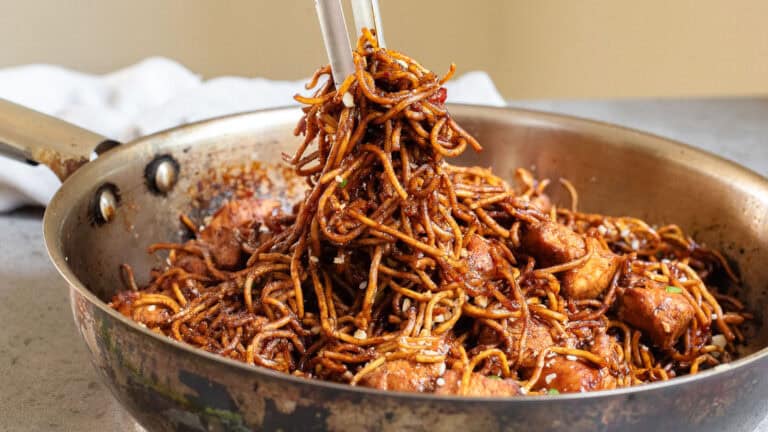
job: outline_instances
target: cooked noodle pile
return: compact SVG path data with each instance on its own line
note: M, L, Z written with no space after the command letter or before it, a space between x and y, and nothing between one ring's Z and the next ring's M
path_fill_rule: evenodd
M280 212L278 202L248 198L230 200L201 229L183 216L196 238L180 244L155 244L149 251L169 250L168 266L153 271L150 284L138 289L129 267L123 267L130 288L113 298L112 306L152 330L225 357L300 376L393 390L475 395L516 395L600 390L664 380L729 361L744 337L739 327L749 316L735 298L718 293L710 283L724 275L738 281L721 254L697 245L675 225L655 228L636 218L580 213L576 210L577 192L563 179L573 198L572 210L553 206L545 193L547 183L520 169L511 185L485 168L454 166L447 161L468 149L481 150L481 145L452 119L445 106L445 83L455 70L440 78L400 52L379 48L370 32L364 31L354 53L355 73L335 88L327 65L316 72L307 88L318 88L311 97L296 96L305 113L295 132L305 137L295 154L285 159L309 186L304 199L289 213Z

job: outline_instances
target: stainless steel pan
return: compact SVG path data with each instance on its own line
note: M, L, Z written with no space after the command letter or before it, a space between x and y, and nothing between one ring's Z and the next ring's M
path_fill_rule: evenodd
M757 329L741 361L693 376L629 389L584 394L486 399L391 393L295 378L217 357L152 333L109 309L105 303L121 286L118 265L130 262L140 279L158 261L145 252L151 242L179 239L178 212L189 210L189 189L216 170L254 159L276 164L282 151L290 152L299 142L291 132L300 112L294 108L269 110L226 117L162 132L109 151L88 164L89 154L115 146L101 137L4 102L0 106L0 141L20 158L48 163L65 181L47 209L44 222L45 238L51 259L70 286L71 304L76 323L91 353L93 363L120 402L149 430L462 430L513 430L540 431L561 428L571 431L622 430L709 430L752 431L768 410L768 334L764 327L768 279L768 182L752 172L711 155L662 138L606 124L537 112L469 106L451 106L451 112L486 146L483 154L467 155L465 162L493 166L499 175L509 177L516 166L534 167L538 176L569 178L581 192L581 207L586 210L639 216L657 223L676 221L701 241L725 251L741 271L746 287L739 294L757 316Z

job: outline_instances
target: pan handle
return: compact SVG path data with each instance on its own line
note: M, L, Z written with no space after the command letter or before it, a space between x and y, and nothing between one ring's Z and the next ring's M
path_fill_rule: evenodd
M63 181L80 167L89 161L94 153L100 154L120 144L98 134L69 123L0 98L0 154L32 164L41 163L46 165Z

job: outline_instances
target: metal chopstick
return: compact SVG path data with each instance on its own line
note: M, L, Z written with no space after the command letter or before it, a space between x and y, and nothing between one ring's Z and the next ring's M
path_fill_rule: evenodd
M346 77L354 73L354 64L352 59L349 36L347 30L341 0L315 0L315 5L327 53L331 66L333 79L337 87L341 84Z
M359 34L363 27L374 30L377 38L379 47L384 48L385 44L379 4L378 0L351 0L356 34Z

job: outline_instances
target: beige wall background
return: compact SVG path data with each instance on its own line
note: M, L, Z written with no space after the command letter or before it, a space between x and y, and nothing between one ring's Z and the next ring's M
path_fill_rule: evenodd
M504 95L510 98L579 98L699 96L768 94L768 0L380 0L388 45L412 55L436 71L445 71L451 61L458 64L459 72L480 69L488 71ZM312 0L0 0L0 66L34 63L52 63L100 74L153 55L170 56L205 76L238 75L290 79L305 77L325 60Z

